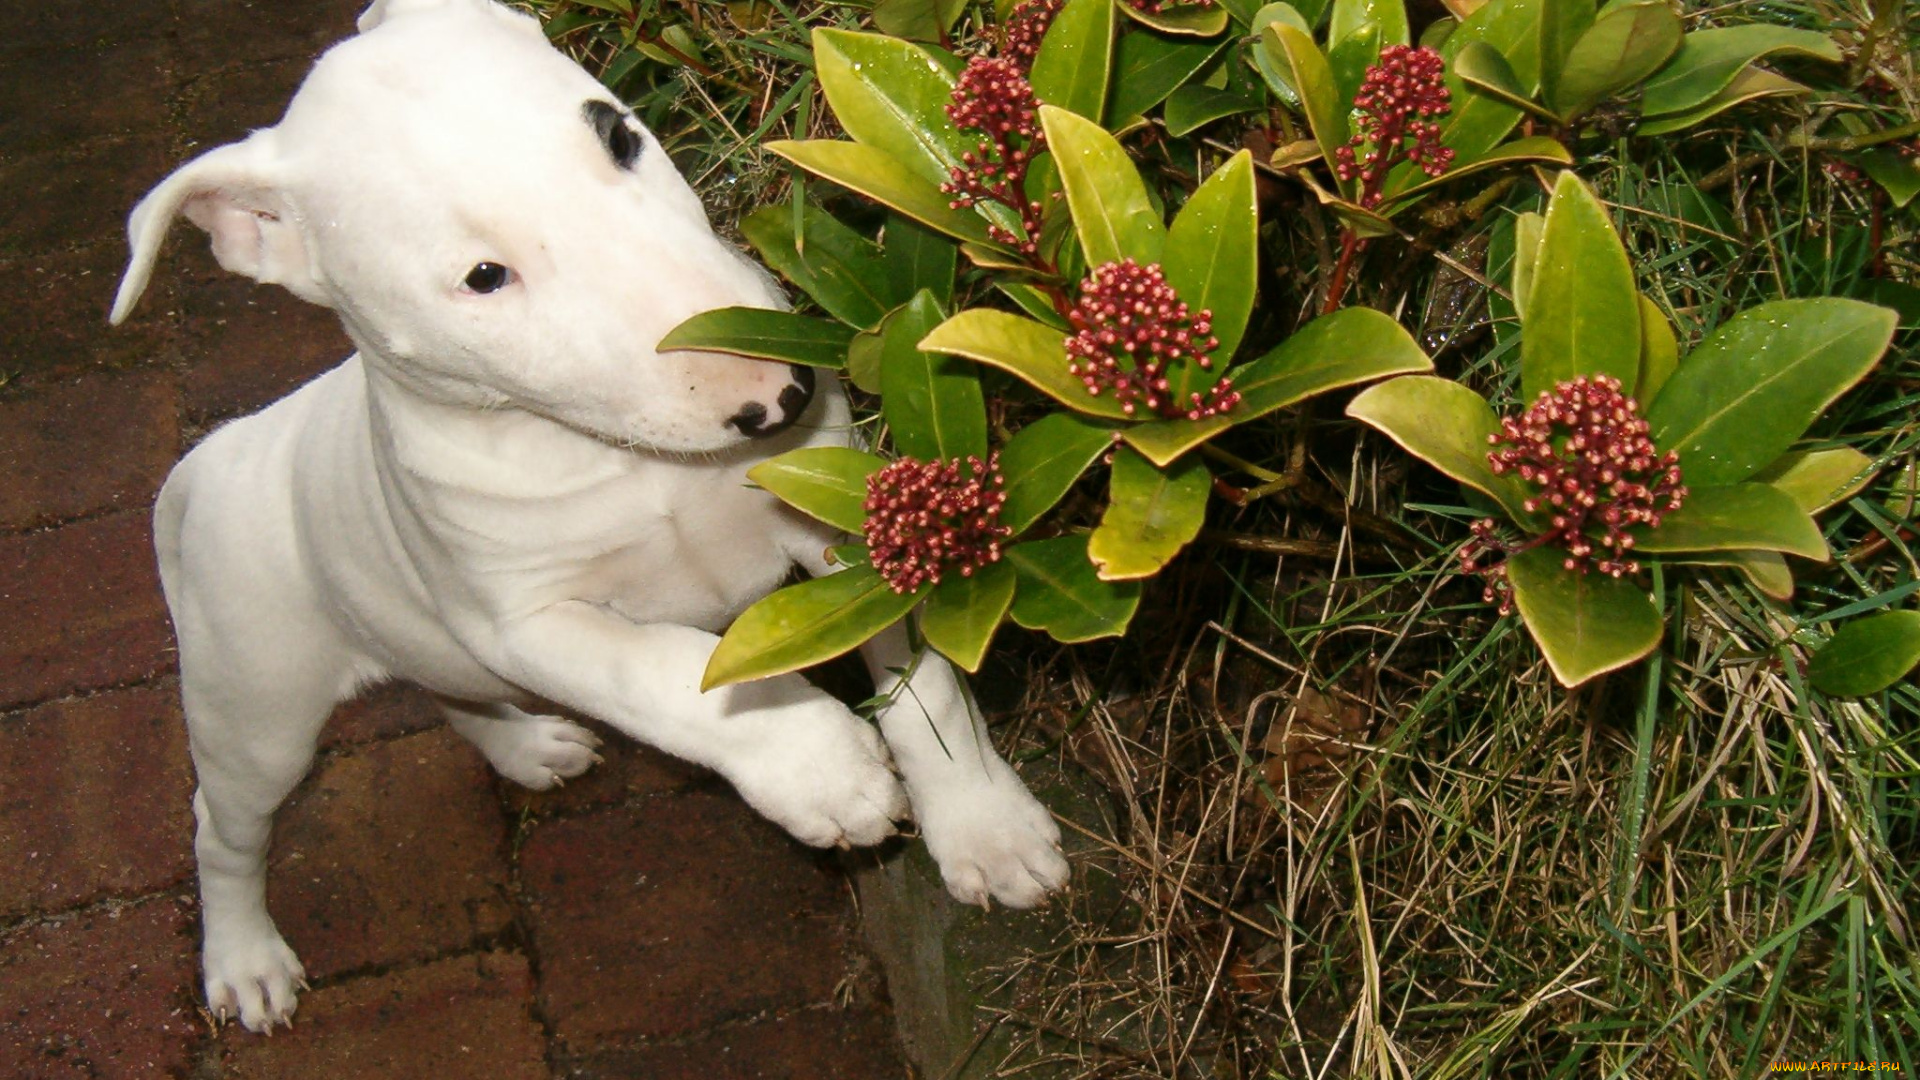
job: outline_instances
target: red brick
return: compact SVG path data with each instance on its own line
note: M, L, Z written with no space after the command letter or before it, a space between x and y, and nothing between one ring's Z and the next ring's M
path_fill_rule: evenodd
M200 423L257 411L345 360L354 350L333 312L301 300L278 286L265 286L215 270L204 244L196 244L182 265L181 306L185 321L180 347L187 360L182 390L188 415Z
M89 371L149 366L166 357L174 332L172 282L157 274L145 300L129 321L114 329L106 321L127 253L123 242L99 243L83 250L0 260L0 312L0 354L8 377L7 394L59 382Z
M535 827L521 850L522 884L531 903L544 1014L571 1051L583 1053L632 1038L684 1035L732 1018L827 1001L849 972L849 907L845 879L730 795L698 791L649 799Z
M147 513L137 512L110 516L24 536L0 537L0 708L45 700L81 690L121 685L141 680L172 666L171 633L159 584Z
M254 130L277 124L313 63L307 56L196 75L182 93L177 127L202 149L244 139Z
M78 918L30 926L0 944L0 1073L12 1080L140 1080L185 1075L200 1025L187 992L197 981L197 950L190 907L175 898L164 898L113 911L97 911Z
M453 957L408 970L322 987L302 995L293 1028L268 1039L231 1025L223 1031L228 1080L282 1080L286 1078L325 1078L329 1080L547 1080L543 1036L530 1015L531 978L525 957L499 952Z
M193 871L192 773L177 695L172 688L141 687L55 703L0 721L0 867L0 918L9 920L33 910L49 912L106 895L144 893L188 880Z
M175 26L170 5L153 3L114 4L110 5L49 3L44 0L0 0L0 24L7 27L8 43L14 46L91 44L130 40L161 35Z
M166 115L168 82L164 73L170 57L163 42L149 39L102 46L18 51L6 58L7 78L0 81L0 154L14 154L54 149L101 136L126 135L153 129L155 117Z
M629 1080L638 1076L653 1080L881 1080L911 1076L902 1060L890 1017L876 1006L846 1011L816 1008L702 1034L687 1041L606 1051L566 1061L564 1074L571 1080Z
M0 404L0 468L9 480L0 490L0 530L20 529L114 509L147 507L178 455L177 395L170 372L154 370L124 375L92 375Z
M375 742L431 729L444 723L444 715L429 694L414 685L395 683L377 688L338 707L328 723L323 735L322 747L331 748Z
M140 197L171 170L171 155L165 138L144 137L122 141L92 142L78 149L27 155L9 155L0 167L0 188L9 194L0 204L0 251L11 255L44 253L123 238L127 216Z
M356 32L354 18L369 5L359 0L319 0L309 3L289 4L266 0L179 0L175 5L180 18L180 48L208 71L265 60L313 56Z
M508 899L507 830L483 759L450 730L444 728L376 744L325 760L279 814L269 880L269 905L279 927L314 978L376 965L418 960L469 946L504 929L512 916Z

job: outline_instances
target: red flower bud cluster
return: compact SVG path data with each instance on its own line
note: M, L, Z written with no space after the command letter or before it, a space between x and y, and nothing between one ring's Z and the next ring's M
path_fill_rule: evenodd
M1158 15L1170 9L1179 8L1183 9L1202 10L1213 7L1214 0L1126 0L1128 6L1145 14Z
M1430 176L1444 175L1456 152L1440 143L1441 128L1429 118L1450 112L1450 93L1444 82L1444 63L1439 53L1428 47L1412 47L1395 44L1382 49L1379 62L1368 69L1354 100L1355 132L1348 145L1335 149L1334 173L1343 181L1361 180L1360 204L1371 209L1381 201L1383 183L1392 168L1402 161L1412 161Z
M1650 426L1639 414L1638 403L1623 393L1618 379L1597 375L1575 378L1541 394L1532 408L1518 418L1502 418L1500 434L1490 436L1489 466L1496 475L1514 473L1539 491L1523 504L1529 513L1548 512L1550 528L1529 542L1513 547L1499 541L1491 518L1473 525L1474 538L1461 548L1462 570L1489 576L1488 599L1504 591L1504 565L1483 569L1480 561L1491 551L1513 552L1550 542L1566 549L1565 569L1585 573L1590 567L1616 578L1639 571L1639 563L1628 556L1635 540L1627 531L1636 526L1658 527L1664 515L1680 508L1686 496L1676 452L1660 453L1647 435ZM1502 598L1502 614L1511 610L1510 598Z
M997 223L989 225L989 236L1031 258L1035 255L1041 227L1041 203L1027 199L1024 184L1030 161L1044 149L1044 135L1037 123L1037 103L1022 66L1007 58L971 57L955 86L946 112L958 128L979 133L982 137L975 150L964 153L961 165L951 167L949 180L939 189L952 197L949 208L960 209L984 201L998 202L1018 212L1026 236L1018 237Z
M909 457L900 458L868 477L864 534L872 564L896 593L909 593L928 583L938 583L946 572L955 571L966 577L1001 558L1001 542L1012 531L998 522L1005 495L996 452L984 462L977 457L925 462Z
M1030 71L1033 61L1041 46L1044 36L1066 0L1023 0L1011 9L1002 25L1003 43L1000 51L1002 56L1017 65L1022 72Z
M1196 317L1166 281L1159 264L1143 266L1129 258L1099 266L1081 285L1079 299L1067 316L1076 333L1065 339L1070 373L1081 379L1093 396L1109 390L1130 417L1141 403L1162 417L1198 419L1226 412L1241 400L1230 379L1222 376L1206 394L1191 393L1185 402L1174 399L1166 372L1170 363L1189 356L1204 370L1212 367L1210 354L1220 343L1211 334L1211 311L1201 310Z

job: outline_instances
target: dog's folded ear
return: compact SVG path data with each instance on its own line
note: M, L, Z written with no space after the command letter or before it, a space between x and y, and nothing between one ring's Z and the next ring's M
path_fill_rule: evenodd
M280 284L308 301L327 303L309 262L306 241L285 190L277 160L273 129L266 129L241 142L224 146L197 157L166 178L135 207L128 224L131 257L109 317L112 324L122 323L146 288L165 237L175 217L183 214L208 233L215 256L222 267L264 283Z

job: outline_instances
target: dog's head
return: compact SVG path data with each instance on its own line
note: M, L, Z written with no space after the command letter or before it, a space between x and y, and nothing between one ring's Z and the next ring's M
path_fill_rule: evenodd
M171 220L182 213L208 233L221 266L335 309L368 362L422 396L478 408L521 407L612 441L668 452L711 452L784 429L806 408L814 386L808 370L721 354L656 351L664 334L692 314L726 305L780 306L783 299L768 277L713 233L700 203L653 136L592 78L549 46L537 22L486 0L377 0L360 19L361 34L329 50L310 73L280 124L191 160L145 197L130 217L131 260L111 315L118 324L141 296Z

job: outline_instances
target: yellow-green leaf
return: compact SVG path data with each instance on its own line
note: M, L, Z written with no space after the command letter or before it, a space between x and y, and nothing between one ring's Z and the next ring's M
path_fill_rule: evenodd
M1103 580L1124 580L1148 577L1156 573L1196 536L1202 525L1211 486L1211 473L1199 458L1185 458L1162 469L1131 449L1123 447L1115 451L1108 507L1090 537L1088 552Z
M1632 664L1653 651L1661 640L1663 625L1659 612L1645 590L1630 581L1595 572L1581 573L1564 569L1558 549L1539 547L1509 557L1506 565L1515 605L1557 679L1565 686L1577 686L1596 676Z
M833 658L854 649L906 615L928 589L906 594L896 593L872 566L861 565L776 591L747 609L729 628L714 651L702 679L701 690L787 673Z
M1560 173L1547 212L1528 298L1522 316L1522 400L1529 404L1542 392L1579 375L1609 375L1628 386L1637 378L1640 358L1639 298L1628 256L1600 201L1578 176L1571 171Z
M1739 313L1716 329L1682 361L1659 395L1645 408L1651 437L1659 449L1678 451L1684 478L1689 485L1714 486L1741 482L1784 453L1823 410L1874 367L1891 341L1898 319L1892 310L1852 300L1832 297L1768 302Z
M1499 422L1490 405L1472 390L1448 379L1426 376L1408 376L1381 383L1360 393L1347 407L1347 414L1381 431L1409 452L1454 479L1494 499L1514 522L1526 523L1534 517L1524 507L1529 492L1515 476L1494 474L1487 460L1492 438L1500 432Z
M968 672L977 671L996 631L1014 599L1017 577L1013 565L1003 560L977 569L970 575L948 574L930 593L919 617L919 626L929 645Z
M793 507L845 532L857 534L863 531L865 519L866 477L884 467L885 461L873 454L845 447L816 447L794 450L759 463L747 472L748 479Z
M1123 634L1138 605L1141 587L1137 581L1104 581L1098 577L1087 552L1087 537L1071 535L1015 545L1006 550L1006 559L1015 566L1019 580L1011 611L1014 621L1025 628L1045 631L1056 640L1068 644Z
M1092 395L1082 381L1069 373L1063 332L1025 317L988 309L970 309L957 314L935 328L920 344L921 349L965 357L1012 373L1063 404L1090 415L1115 419L1126 419L1128 412L1109 395Z
M1039 110L1049 148L1061 176L1073 222L1089 268L1131 257L1144 265L1160 261L1166 228L1126 150L1097 124L1071 112L1043 104Z

